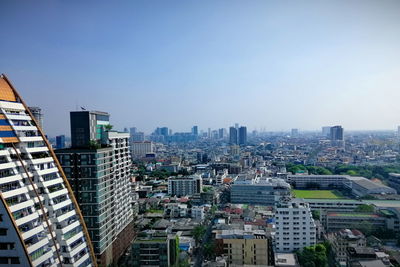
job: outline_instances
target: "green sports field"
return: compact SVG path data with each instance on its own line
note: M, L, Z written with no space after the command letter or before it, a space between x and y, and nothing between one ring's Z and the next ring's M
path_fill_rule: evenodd
M336 199L343 198L343 197L338 191L332 190L292 190L292 194L297 198L314 199Z

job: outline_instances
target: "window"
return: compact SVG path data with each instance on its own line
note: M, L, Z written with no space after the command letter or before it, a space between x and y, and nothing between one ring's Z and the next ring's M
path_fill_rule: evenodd
M0 236L3 236L7 235L7 230L9 229L5 228L0 228Z

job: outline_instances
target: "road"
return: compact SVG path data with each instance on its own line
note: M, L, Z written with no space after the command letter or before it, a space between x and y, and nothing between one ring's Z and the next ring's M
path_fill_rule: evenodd
M194 267L201 267L204 260L204 244L206 244L209 240L211 236L213 223L214 221L214 216L210 218L208 218L206 219L204 224L207 224L207 229L204 235L199 247L197 248L196 249L195 258L195 262Z

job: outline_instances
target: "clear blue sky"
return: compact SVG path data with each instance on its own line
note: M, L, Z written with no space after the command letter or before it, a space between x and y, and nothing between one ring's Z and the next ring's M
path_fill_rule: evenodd
M249 129L284 130L298 128L306 130L317 129L324 125L341 124L346 129L394 129L400 122L400 1L158 1L13 1L3 0L0 6L1 47L0 72L6 73L28 103L42 107L45 114L45 129L49 135L69 134L69 111L81 106L94 110L108 111L116 128L135 126L147 132L158 126L167 126L176 131L189 131L192 125L199 125L200 129L226 127L236 122L247 125Z

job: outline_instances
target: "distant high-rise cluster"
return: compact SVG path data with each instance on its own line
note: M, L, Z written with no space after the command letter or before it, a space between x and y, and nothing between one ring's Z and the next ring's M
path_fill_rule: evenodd
M230 144L243 145L247 144L247 127L243 126L239 127L237 123L235 127L230 127L229 130L229 142Z

